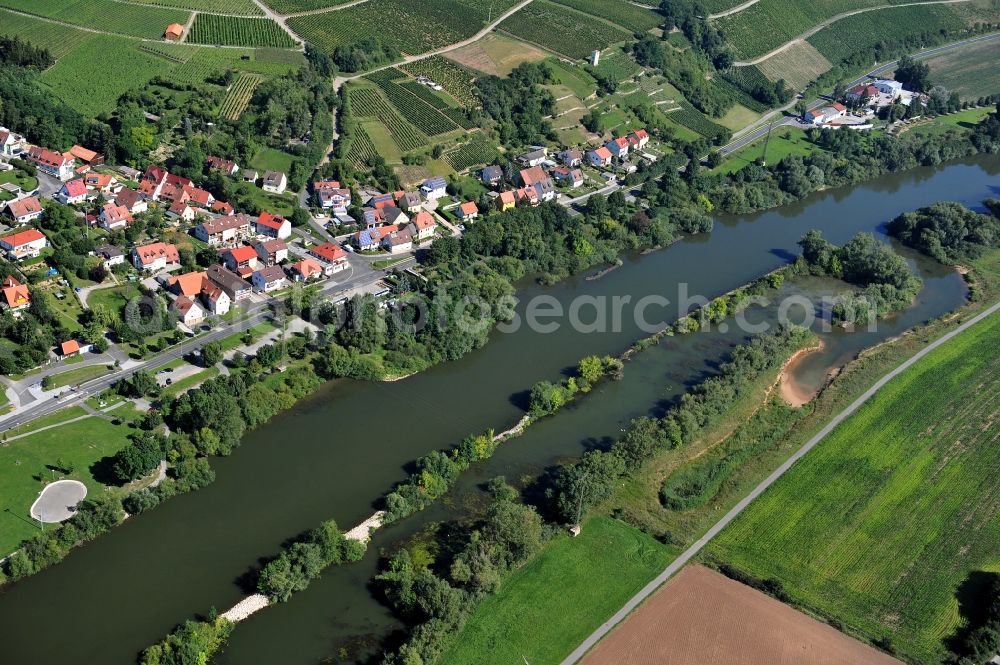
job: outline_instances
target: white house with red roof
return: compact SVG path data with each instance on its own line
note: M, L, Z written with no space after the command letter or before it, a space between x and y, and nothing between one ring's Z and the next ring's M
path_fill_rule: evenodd
M31 228L18 232L0 237L0 246L6 253L9 259L18 261L39 256L40 252L47 247L47 237L37 229Z
M72 155L68 153L62 153L37 146L32 146L28 152L28 160L44 173L63 181L73 178L75 161Z
M206 164L209 169L218 170L231 177L232 176L239 172L239 166L234 161L214 156L208 156L206 159Z
M180 264L178 248L172 244L160 242L155 242L149 244L133 248L133 263L138 270L148 272L155 272L177 268Z
M476 219L479 215L479 209L475 202L467 201L459 205L455 215L463 222L468 222ZM418 240L428 236L417 233L415 237ZM418 232L420 230L418 226Z
M44 211L40 201L36 196L30 196L13 200L7 203L5 209L7 213L13 220L17 224L27 224L39 218L43 215Z
M113 203L106 203L101 209L99 220L100 226L110 231L123 230L133 221L133 217L126 207Z
M214 283L206 277L203 281L200 293L200 299L207 311L217 316L222 316L226 314L230 311L232 301L229 295L218 285Z
M291 236L291 223L286 219L263 210L260 214L255 222L256 233L273 238L285 240Z
M414 217L408 227L414 239L420 241L433 237L437 228L437 224L433 216L428 211L420 211Z
M624 158L629 154L630 148L630 143L627 137L619 137L607 142L604 147L608 149L613 155L619 158Z
M245 245L225 250L221 253L222 263L232 271L245 278L249 276L258 266L258 256L256 251L250 246Z
M58 201L66 205L73 205L85 202L89 194L84 178L76 178L64 183L54 197Z
M124 188L116 177L110 174L93 172L87 174L84 178L85 185L88 189L97 191L106 196L112 196L117 194Z
M196 325L204 320L205 316L205 311L195 301L188 297L182 295L174 299L171 303L170 310L177 314L179 320L188 327Z
M342 188L339 181L315 181L313 184L314 193L317 203L322 209L330 210L335 214L345 214L351 202L351 193L350 189Z
M308 281L314 278L320 278L324 273L323 267L315 260L310 258L306 258L289 266L289 273L293 281L299 282Z
M594 167L605 167L610 166L613 156L612 152L607 147L601 146L596 149L588 151L586 155L588 162Z
M650 139L648 132L644 129L640 129L630 133L627 137L631 146L635 149L643 149L648 143Z
M314 247L309 250L309 254L319 259L327 264L324 272L328 275L347 269L349 265L346 251L338 245L332 242L328 242Z
M0 284L0 307L4 310L11 311L16 317L22 311L30 307L31 301L31 296L28 287L24 285L12 276L7 276Z

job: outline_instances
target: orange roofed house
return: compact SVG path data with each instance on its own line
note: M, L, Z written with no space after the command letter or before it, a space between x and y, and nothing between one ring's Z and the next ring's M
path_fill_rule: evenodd
M164 38L168 41L180 41L183 36L184 28L180 23L173 23L168 25L164 32Z
M22 311L30 307L31 301L31 297L28 287L19 282L16 278L9 276L2 281L2 291L0 291L0 308L11 311L16 317Z
M156 272L179 266L179 253L176 246L161 242L156 242L133 248L133 263L137 269L147 272Z
M21 260L39 256L41 250L47 246L47 237L36 229L32 228L12 234L0 238L0 246L6 253L9 260Z

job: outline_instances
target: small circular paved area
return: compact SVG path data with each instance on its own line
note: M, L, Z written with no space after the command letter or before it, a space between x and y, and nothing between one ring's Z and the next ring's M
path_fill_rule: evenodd
M56 523L65 521L74 515L76 507L87 495L87 487L82 483L75 480L60 480L47 485L30 508L31 517L44 523Z

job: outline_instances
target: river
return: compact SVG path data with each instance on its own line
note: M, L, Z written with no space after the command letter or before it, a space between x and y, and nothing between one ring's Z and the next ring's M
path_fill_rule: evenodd
M276 552L282 541L331 517L347 528L367 517L384 491L406 475L405 464L428 451L453 445L466 434L509 425L523 414L524 391L540 378L555 378L587 353L617 353L645 333L627 316L618 332L580 334L563 325L556 333L540 334L523 327L515 333L494 333L489 345L457 362L444 364L409 379L389 384L334 382L248 436L231 457L214 461L218 480L207 488L171 500L73 553L63 563L4 590L0 596L0 638L4 663L132 663L138 650L160 639L177 621L213 606L226 609L244 595L237 579L259 560ZM579 404L531 428L526 435L503 446L494 458L468 475L447 502L378 534L367 557L359 564L334 568L288 604L266 610L240 627L218 662L236 665L314 663L326 657L349 662L399 625L370 595L367 586L380 549L477 499L474 484L493 475L530 473L616 434L631 416L657 412L687 385L712 369L744 335L736 330L672 338L627 365L625 381L606 384ZM626 257L624 266L596 282L575 278L551 287L527 285L519 294L523 301L545 293L564 303L577 296L662 295L675 301L679 282L687 281L691 292L715 296L783 264L796 255L796 241L810 228L820 228L831 242L841 244L859 231L879 231L893 215L943 199L975 204L992 194L1000 159L986 157L885 177L871 184L816 194L799 203L756 215L718 218L713 233L689 238L662 251ZM827 334L827 348L801 365L800 383L818 382L826 368L874 342L953 309L964 299L965 287L956 273L909 254L926 283L913 308L881 324L877 333ZM670 308L659 315L674 318Z

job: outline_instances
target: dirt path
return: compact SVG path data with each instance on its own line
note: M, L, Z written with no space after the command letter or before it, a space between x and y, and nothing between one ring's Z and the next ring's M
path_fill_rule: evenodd
M724 11L714 14L709 15L708 19L712 20L738 13L756 4L760 0L750 0L748 1Z
M253 0L256 5L263 11L266 17L276 22L295 42L299 44L300 50L305 51L305 41L286 24L286 17L278 14L271 9L260 0Z
M774 56L786 50L795 44L804 41L818 32L834 23L851 16L862 13L921 5L949 4L969 2L972 0L930 0L926 2L913 2L883 6L863 8L842 13L825 20L781 46L765 54L751 60L735 62L732 66L743 67L757 64Z
M285 19L318 14L341 10L368 2L370 0L353 0L353 1L331 7L327 7L300 12L279 15Z
M199 13L198 11L192 11L187 22L186 22L182 36L178 43L186 43L191 29L194 22L196 18Z

